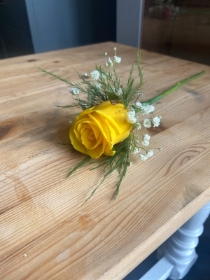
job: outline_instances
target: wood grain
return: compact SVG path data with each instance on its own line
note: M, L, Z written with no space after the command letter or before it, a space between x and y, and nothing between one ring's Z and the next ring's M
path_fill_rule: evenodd
M21 57L0 61L0 202L0 274L2 279L121 279L143 260L208 201L210 197L210 132L209 128L210 116L210 98L209 91L210 67L149 52L142 50L142 65L144 73L144 99L148 99L180 80L205 69L206 74L199 79L192 82L159 102L156 106L155 114L162 115L163 119L160 128L151 130L153 147L163 147L163 150L144 163L133 158L133 164L125 178L117 200L112 200L114 186L118 178L116 173L109 177L87 204L81 205L100 180L102 173L98 170L90 171L88 167L83 168L67 179L66 175L70 167L83 157L66 145L58 143L68 143L69 120L75 112L73 109L62 109L53 105L58 104L68 104L72 102L66 85L41 73L35 66L39 66L76 81L78 77L74 69L81 73L92 70L95 64L104 64L104 50L111 54L113 46L117 46L119 56L123 57L122 64L117 67L122 81L126 81L131 64L136 60L136 49L112 43L105 43L95 45Z

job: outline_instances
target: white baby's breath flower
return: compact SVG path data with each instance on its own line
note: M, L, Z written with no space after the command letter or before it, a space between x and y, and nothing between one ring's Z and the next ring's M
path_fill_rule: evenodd
M116 63L120 63L121 61L121 57L115 56L114 55L114 60Z
M109 56L108 62L110 67L111 66L112 67L113 66L113 62Z
M110 92L112 92L116 94L116 90L115 87L111 87L109 88Z
M80 92L81 91L77 88L75 87L71 88L70 88L69 92L70 90L70 94L71 93L74 95L78 95Z
M142 143L142 145L147 146L149 146L149 141L147 140L143 140Z
M114 93L118 96L121 96L123 93L122 88L120 88L117 90L118 91Z
M114 63L111 59L110 56L108 60L108 61L105 62L105 66L108 67L113 67Z
M154 153L153 150L147 150L146 154L148 158L152 157Z
M127 113L128 120L131 121L129 122L133 124L136 123L137 119L135 115L135 111L133 110L129 111Z
M152 124L150 119L146 118L145 120L144 118L143 125L145 128L150 128Z
M143 115L144 114L149 114L153 112L155 108L154 107L153 105L142 105L141 107Z
M101 84L99 83L98 82L95 86L99 89L101 88Z
M136 102L135 104L137 108L142 108L142 104L140 102Z
M149 136L151 135L145 134L143 136L142 145L147 146L149 146L149 141L151 137Z
M140 154L140 158L142 161L146 161L148 158L146 155Z
M142 96L143 94L143 92L138 92L138 96ZM140 103L140 102L139 101L139 103Z
M154 127L158 127L160 124L161 118L163 117L159 116L157 116L153 118L152 121Z
M136 126L137 130L140 130L142 126L141 127L141 123L136 123Z
M149 141L151 137L149 136L151 135L145 134L143 136L143 140L145 140Z
M140 153L141 149L142 148L135 147L133 151L133 154L137 154Z
M90 72L90 77L91 75L92 80L98 80L100 76L100 72L98 70L94 70Z
M144 105L140 102L136 102L135 105L136 107L140 109L143 115L148 114L153 112L155 108L154 107L153 105Z

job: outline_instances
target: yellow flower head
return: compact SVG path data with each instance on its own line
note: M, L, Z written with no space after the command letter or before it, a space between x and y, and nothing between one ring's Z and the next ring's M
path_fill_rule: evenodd
M112 149L114 145L121 142L127 138L132 128L132 125L129 121L127 117L127 111L123 104L119 103L113 106L110 101L106 101L98 105L93 107L89 109L82 111L75 119L71 126L69 134L71 142L73 146L76 150L80 152L88 155L93 158L98 158L102 155L111 156L116 152Z

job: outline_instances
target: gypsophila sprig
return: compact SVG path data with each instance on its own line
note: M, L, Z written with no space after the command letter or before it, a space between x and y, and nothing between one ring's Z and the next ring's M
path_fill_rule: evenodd
M114 54L112 58L105 51L106 60L103 67L98 65L88 73L82 75L78 74L80 82L73 82L40 68L44 72L64 82L71 88L69 90L75 103L69 105L59 106L64 108L75 107L80 109L76 117L70 121L71 125L69 133L70 142L74 149L85 155L84 159L74 166L68 173L68 177L79 169L88 164L93 169L100 168L104 171L104 175L101 181L90 193L86 201L90 199L108 176L116 170L119 175L119 179L116 185L116 189L113 197L116 198L119 193L120 186L128 170L132 164L132 158L136 157L141 160L145 161L152 157L156 150L161 150L161 148L150 148L150 142L151 138L149 129L158 127L161 123L161 116L154 116L155 108L153 104L164 97L188 82L203 75L203 71L186 79L181 81L162 93L147 101L139 101L142 95L143 77L141 66L141 57L139 51L137 54L137 61L132 65L128 76L127 83L122 83L115 68L115 64L119 64L123 61L121 57L117 55L117 49L114 47ZM133 78L134 71L138 72L138 81Z

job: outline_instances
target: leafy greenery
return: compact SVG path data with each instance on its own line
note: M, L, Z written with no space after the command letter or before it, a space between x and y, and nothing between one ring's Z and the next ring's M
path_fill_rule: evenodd
M124 88L114 68L108 71L100 66L96 66L96 70L100 73L99 79L97 80L97 84L92 82L92 80L88 79L88 76L84 76L78 74L81 80L80 82L72 82L67 79L61 77L57 75L38 67L38 69L47 74L66 83L70 86L78 89L81 93L85 94L84 99L77 95L75 104L71 105L67 105L63 106L59 105L59 107L67 108L72 107L79 107L83 110L87 109L100 104L105 101L109 100L119 102L123 104L127 109L132 101L138 97L138 93L141 89L143 84L143 75L140 64L141 58L140 53L137 53L137 63L133 64L131 68L126 86ZM136 85L134 77L133 79L133 74L135 66L137 66L139 77L139 81ZM118 90L122 90L122 94L118 94ZM100 87L97 86L100 84Z
M90 169L92 170L100 168L102 169L104 173L103 177L101 181L97 186L91 193L85 202L86 202L93 196L96 191L102 184L109 175L115 171L118 171L120 177L116 185L116 189L113 197L114 199L118 196L121 183L126 174L127 170L130 165L130 148L132 140L133 135L130 134L128 138L127 138L122 142L114 146L114 148L116 152L113 156L109 157L107 156L103 156L99 159L95 160L96 159L92 159L88 156L86 157L71 169L67 176L68 177L72 175L77 169L83 166L89 164L91 164L96 165Z

